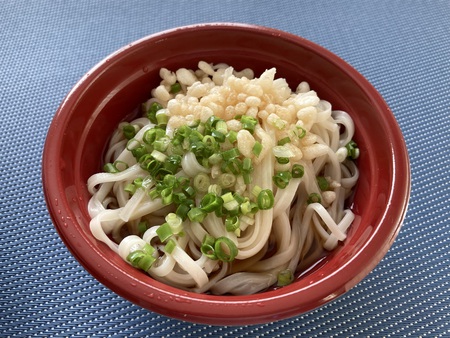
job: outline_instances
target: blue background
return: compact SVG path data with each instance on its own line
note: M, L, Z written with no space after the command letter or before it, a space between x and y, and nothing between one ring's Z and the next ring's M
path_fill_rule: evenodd
M1 270L0 337L79 336L244 337L287 337L304 335L309 337L450 336L450 255L449 187L450 41L450 1L268 1L264 0L138 1L10 1L0 0L0 107L1 121L0 250ZM409 210L402 229L392 248L381 262L364 280L345 295L330 304L298 317L264 325L230 327L198 325L167 318L144 310L119 297L98 282L79 265L60 240L47 213L41 185L41 156L47 130L55 112L66 94L85 72L116 49L146 35L177 26L214 21L251 23L273 27L302 36L331 50L356 68L377 88L390 106L402 130L409 150L412 172L412 190Z

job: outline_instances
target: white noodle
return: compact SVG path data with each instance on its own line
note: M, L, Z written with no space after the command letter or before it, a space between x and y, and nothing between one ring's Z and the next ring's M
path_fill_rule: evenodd
M112 135L104 156L104 162L127 164L127 168L117 173L97 173L88 178L87 187L92 196L87 207L91 218L90 229L94 237L104 243L126 261L131 252L152 246L154 262L146 272L155 280L189 291L203 293L244 295L261 291L275 285L279 272L287 269L295 273L301 272L324 255L324 250L332 250L347 237L347 232L355 217L345 202L358 182L359 172L354 161L347 159L348 153L346 146L354 137L355 127L350 115L343 111L333 109L331 103L320 99L307 82L301 82L294 93L283 78L275 78L276 68L266 69L258 79L250 68L238 71L226 64L213 64L201 60L196 70L182 68L175 70L162 68L160 72L161 82L152 91L152 97L141 106L146 111L158 103L163 109L157 114L165 114L168 120L164 133L169 140L176 135L177 129L185 125L197 130L203 138L202 142L214 142L202 134L213 116L225 122L224 136L229 131L236 131L237 141L233 145L228 138L218 146L222 152L237 148L240 161L249 158L252 164L251 180L247 183L242 174L235 175L233 184L228 189L246 199L257 203L252 193L255 188L273 190L274 202L271 208L251 214L239 216L240 224L236 231L226 231L226 217L214 212L207 213L201 221L186 218L176 232L170 234L172 249L166 252L169 241L162 242L158 234L169 213L175 213L178 205L163 203L158 191L162 187L148 167L142 166L131 150L141 146L150 154L156 146L148 143L146 132L157 127L146 117L139 117L129 123L137 132L130 141L125 138L121 128L127 124L123 121ZM161 160L172 154L180 155L181 163L174 175L179 182L189 182L191 187L197 174L206 175L217 188L225 168L220 156L203 158L189 148L189 138L179 144L183 152L169 141L163 144ZM232 262L211 258L203 251L202 244L207 236L226 239L236 247L237 253ZM280 171L290 172L294 164L303 166L303 177L291 179L285 188L276 186L272 177ZM200 208L206 189L196 189L191 203ZM256 119L254 130L244 129L245 123L241 116ZM318 175L326 178L330 186L322 192L317 180ZM146 182L132 194L125 188L133 185L140 180ZM176 95L170 89L178 83L181 89ZM254 151L258 143L262 146L259 155ZM287 138L288 142L282 146L277 142ZM288 162L278 161L277 157L287 158ZM308 201L311 195L320 200ZM140 228L143 224L148 228L144 231ZM244 208L240 201L237 208Z

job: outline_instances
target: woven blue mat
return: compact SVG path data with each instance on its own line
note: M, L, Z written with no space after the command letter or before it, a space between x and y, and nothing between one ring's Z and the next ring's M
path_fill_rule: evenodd
M450 336L450 272L449 169L450 141L450 1L233 1L229 0L173 1L2 1L0 5L0 107L1 121L0 250L1 270L0 337L92 336L231 337L287 337L304 335L309 337ZM81 76L100 60L120 47L146 35L177 26L212 21L226 21L258 24L285 30L313 41L336 53L360 71L378 89L392 109L404 134L410 155L412 171L412 192L409 210L403 227L392 248L381 262L360 284L332 303L298 317L264 325L229 327L198 325L167 318L142 309L121 298L99 283L80 266L60 240L47 213L41 186L41 155L47 129L58 106L66 94Z

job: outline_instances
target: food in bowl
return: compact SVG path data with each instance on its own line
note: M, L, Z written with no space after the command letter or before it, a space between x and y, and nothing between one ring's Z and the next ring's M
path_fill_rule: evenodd
M103 161L104 172L95 173L88 179L88 189L92 196L89 202L90 228L92 234L131 265L146 272L157 280L184 290L219 295L246 295L290 284L297 275L316 262L346 238L346 233L355 216L346 203L358 179L358 170L354 161L360 152L353 140L354 126L352 118L343 110L333 110L329 101L321 100L307 82L300 82L293 91L284 78L276 78L276 68L268 68L257 78L249 67L238 71L226 63L215 64L199 61L197 69L160 69L161 83L152 90L152 97L142 105L143 115L131 121L121 122L111 139Z
M170 30L145 37L122 48L101 61L81 78L60 105L50 126L44 148L42 165L44 193L50 216L62 240L80 264L100 282L117 294L148 310L177 319L204 324L227 325L259 324L296 316L331 302L348 291L359 282L379 263L393 243L400 229L406 212L410 189L410 176L407 150L399 127L389 107L374 87L352 67L334 54L312 42L289 33L266 27L238 24L215 23L194 25ZM199 60L215 64L224 62L238 70L249 68L259 75L268 69L275 68L277 77L284 78L293 90L303 81L307 82L320 98L332 103L334 110L343 110L350 115L355 126L353 138L359 148L357 167L359 172L358 181L348 205L356 216L347 231L345 242L331 251L306 271L299 273L291 284L248 295L218 295L192 292L160 282L125 261L108 246L92 235L88 207L91 196L86 183L91 176L102 171L102 161L108 142L119 124L124 121L131 121L139 115L136 110L152 96L151 90L160 85L159 74L161 67L175 71L181 68L197 69Z

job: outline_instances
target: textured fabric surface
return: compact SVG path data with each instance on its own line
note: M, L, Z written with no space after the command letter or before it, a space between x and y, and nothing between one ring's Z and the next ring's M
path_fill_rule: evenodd
M1 144L2 154L0 196L0 250L1 270L0 337L90 336L233 337L276 337L307 336L311 337L450 336L450 238L449 170L450 140L450 1L268 1L264 0L138 1L36 1L0 0L0 84ZM41 184L41 155L48 127L59 104L76 81L96 63L118 48L146 35L177 26L211 21L224 21L259 24L288 31L314 41L337 54L359 70L380 92L390 106L401 127L409 150L412 172L412 190L409 210L402 229L392 248L381 262L362 282L336 301L301 316L269 324L237 327L217 327L187 323L151 313L117 296L97 281L80 266L58 237L46 209Z

